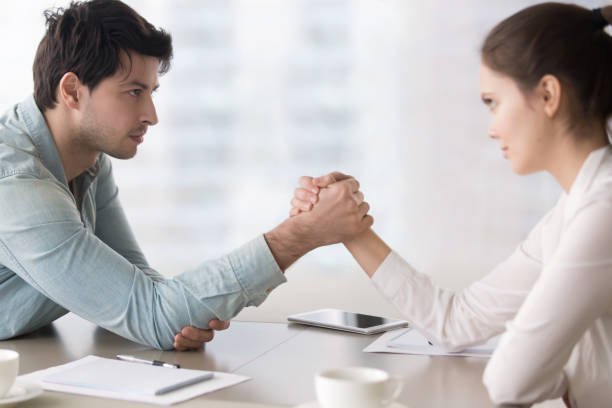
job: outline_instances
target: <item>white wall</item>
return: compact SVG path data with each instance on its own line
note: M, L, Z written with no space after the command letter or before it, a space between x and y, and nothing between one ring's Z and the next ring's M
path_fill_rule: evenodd
M165 274L174 275L236 247L257 234L269 230L286 216L298 175L317 175L337 169L358 176L376 221L375 230L418 268L432 275L444 286L461 288L482 275L509 254L546 210L554 204L560 190L548 175L514 176L496 144L487 138L488 113L480 102L477 86L478 48L485 34L496 22L534 1L498 1L472 0L464 2L384 0L273 0L141 1L128 2L154 24L166 28L174 36L175 56L172 71L162 78L157 100L160 124L150 130L135 160L114 163L123 202L150 263ZM52 4L67 5L64 1L0 2L0 34L2 49L0 107L3 111L32 91L31 66L36 46L43 33L42 9ZM356 265L340 245L315 251L299 261L297 268L335 273L356 269ZM593 7L600 3L588 0L580 3Z

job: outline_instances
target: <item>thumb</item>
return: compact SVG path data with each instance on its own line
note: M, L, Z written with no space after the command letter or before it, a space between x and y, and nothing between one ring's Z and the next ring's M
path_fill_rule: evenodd
M342 181L344 180L353 178L352 176L335 171L330 174L313 179L313 183L317 186L323 188L328 186L336 182Z
M313 180L314 185L323 188L327 187L332 184L338 181L338 177L337 179L336 175L341 173L339 173L334 172L323 176L318 177L314 179Z

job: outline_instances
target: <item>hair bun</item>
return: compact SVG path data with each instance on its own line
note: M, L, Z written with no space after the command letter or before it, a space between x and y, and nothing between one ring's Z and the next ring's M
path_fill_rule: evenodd
M603 16L601 8L597 8L592 10L592 22L594 29L598 31L603 29L608 25L611 23Z

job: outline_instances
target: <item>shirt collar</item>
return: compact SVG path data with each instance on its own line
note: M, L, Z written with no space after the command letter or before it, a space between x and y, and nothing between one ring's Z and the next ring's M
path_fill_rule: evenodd
M565 218L569 218L578 208L576 207L581 202L584 195L591 186L597 172L605 158L610 156L612 153L612 148L609 144L591 152L587 157L582 166L567 195L567 199L565 211Z
M56 146L43 115L37 105L33 95L31 95L17 106L18 112L24 123L39 155L41 162L54 176L57 180L66 185L68 184L63 166ZM82 174L88 174L92 179L96 175L99 165L99 157L95 165Z

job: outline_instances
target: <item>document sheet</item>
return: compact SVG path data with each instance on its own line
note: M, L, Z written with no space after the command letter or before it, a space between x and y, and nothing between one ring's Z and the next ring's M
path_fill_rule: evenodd
M499 336L492 338L485 344L478 346L474 346L458 352L449 352L430 344L426 338L415 329L410 328L408 329L396 330L385 333L363 350L365 352L379 352L405 354L434 355L449 356L459 356L480 357L487 358L491 356L499 340Z
M67 385L126 393L149 395L158 395L212 378L213 373L208 371L170 368L104 358L100 358L83 364L47 375L43 379L44 383Z
M127 387L123 389L119 387L113 389L93 388L86 382L81 384L69 383L74 378L73 374L102 364L106 369L110 367L107 362L115 360L102 358L97 356L90 355L81 359L62 365L41 370L17 377L21 380L39 384L45 390L124 400L150 403L160 405L171 405L184 401L218 390L241 383L250 379L249 377L219 372L213 372L211 378L158 395L149 393L151 387L145 391ZM127 376L130 375L127 370L123 373L113 370L115 376L113 384L129 383ZM148 366L136 363L117 362L153 369L161 367ZM180 371L199 371L167 368L164 370L173 370L178 376ZM153 388L163 386L167 382L162 383L158 381ZM102 376L107 376L109 372L104 373L98 372ZM97 374L92 372L87 376L94 376ZM205 376L209 373L202 371ZM108 382L108 378L101 382ZM68 377L68 382L64 381Z

